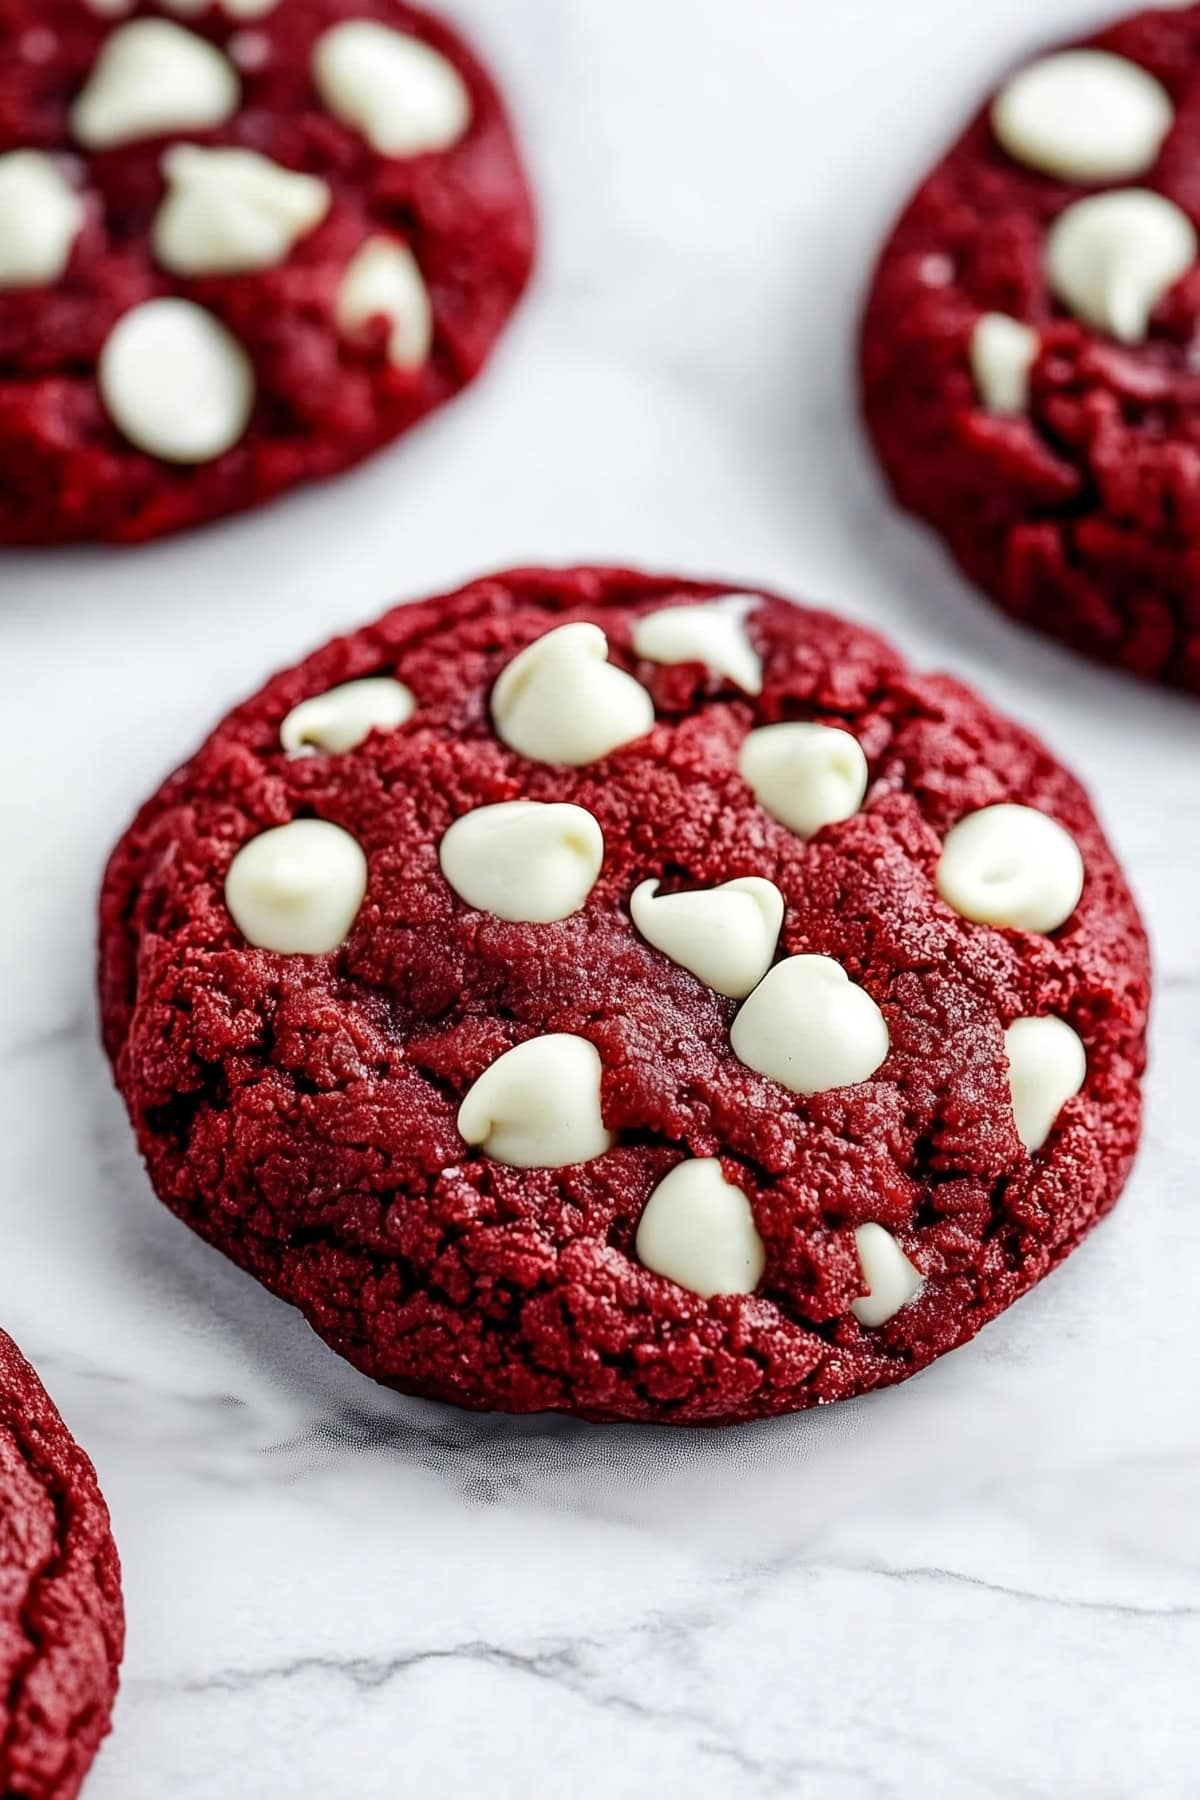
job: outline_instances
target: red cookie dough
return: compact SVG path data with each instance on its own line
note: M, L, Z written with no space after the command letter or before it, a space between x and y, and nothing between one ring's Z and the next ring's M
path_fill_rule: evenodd
M1103 661L1200 694L1200 383L1194 350L1200 306L1200 266L1184 276L1155 310L1146 342L1127 346L1070 316L1051 294L1043 264L1048 228L1065 207L1091 193L1131 187L1155 189L1200 222L1195 166L1200 152L1200 6L1143 12L1085 41L1147 69L1166 88L1176 119L1156 160L1145 174L1086 186L1026 168L1000 148L986 106L918 190L883 251L867 306L862 339L862 382L867 425L897 498L936 527L967 574L1011 614ZM976 321L987 311L1008 314L1034 327L1042 337L1027 412L1013 418L986 412L973 383L968 350Z
M478 374L527 282L534 252L534 224L527 186L501 100L480 62L447 25L397 0L288 0L257 18L238 20L213 3L191 16L139 0L131 16L168 20L227 49L242 81L242 102L229 123L207 130L180 130L89 154L72 140L69 111L104 43L128 18L102 17L82 0L0 0L0 152L32 147L67 156L86 199L86 220L63 278L50 285L0 289L0 544L49 544L81 539L144 540L257 505L306 480L336 474L380 448L452 397ZM250 355L257 382L257 402L241 441L212 461L182 467L141 452L118 431L100 398L96 364L113 327L133 308L162 295L182 296L214 313ZM326 219L296 241L283 263L254 273L182 277L156 264L150 231L165 190L159 163L168 144L250 147L287 168L320 176L333 192ZM325 29L351 18L377 21L426 41L451 62L469 88L473 115L465 136L449 149L410 156L381 155L322 103L309 72L312 48ZM432 353L418 369L389 362L386 323L351 343L334 322L337 285L355 252L377 235L409 245L429 291L435 321Z
M32 1368L5 1335L0 1332L0 1790L7 1800L73 1800L110 1725L124 1641L124 1622L118 1559L107 1511L91 1463L70 1435Z
M112 857L102 891L100 984L105 1041L155 1188L169 1208L303 1314L328 1343L370 1375L405 1391L508 1412L559 1409L595 1419L714 1424L785 1412L897 1382L970 1337L1049 1271L1116 1202L1138 1142L1149 980L1146 942L1133 900L1081 787L1034 738L949 677L915 674L880 637L835 617L764 596L747 620L765 675L755 700L696 663L661 667L632 653L631 627L645 613L731 591L726 587L605 569L512 572L392 613L275 678L231 715L143 808ZM891 1052L872 1079L803 1100L737 1061L729 1041L736 1006L650 946L632 928L628 897L645 878L679 890L751 875L771 878L787 900L780 952L832 955L884 1010ZM600 623L615 663L647 686L658 716L649 734L583 769L530 762L497 739L488 709L492 684L519 651L560 623ZM508 924L463 904L441 875L437 847L451 822L474 807L519 798L571 802L591 810L605 834L604 868L583 910L557 924ZM501 1053L535 1035L564 1032L588 1038L603 1062L602 1106L613 1149L563 1170L508 1168L467 1147L455 1126L463 1094ZM264 831L301 817L329 821L355 836L369 857L367 898L341 950L321 957L251 949L226 910L223 885L236 851ZM1075 837L1087 870L1079 907L1052 937L973 925L939 900L933 881L945 832L966 813L1005 800L1045 810ZM716 1157L749 1198L767 1258L757 1293L705 1300L639 1265L633 1239L652 1188L685 1156ZM738 749L752 726L806 719L844 727L866 751L871 781L861 812L804 842L765 812L738 773ZM1088 1077L1041 1152L1030 1158L1015 1132L1003 1038L1014 1018L1050 1012L1067 1019L1087 1045ZM417 698L413 718L339 755L286 756L280 723L299 702L353 678L395 675ZM880 1330L860 1327L850 1307L862 1290L853 1230L871 1221L893 1232L927 1278L924 1292Z

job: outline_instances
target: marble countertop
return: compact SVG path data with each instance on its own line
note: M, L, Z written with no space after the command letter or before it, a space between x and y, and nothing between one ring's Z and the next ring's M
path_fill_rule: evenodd
M241 522L139 552L1 556L5 853L0 898L0 1311L97 1461L124 1557L130 1634L117 1726L87 1789L89 1800L393 1800L397 1794L588 1800L941 1797L1185 1800L1200 1780L1197 1352L1200 756L1196 705L1107 675L1020 633L964 588L927 537L886 506L853 421L852 321L873 246L909 183L994 71L1038 39L1094 19L1096 0L911 0L454 0L509 85L543 195L546 246L538 286L485 383L403 446L353 476ZM96 1043L91 990L92 898L104 854L137 802L228 705L284 660L404 596L517 560L625 559L825 598L895 634L915 657L976 679L1087 775L1143 901L1154 936L1158 983L1146 1143L1124 1203L1066 1267L969 1347L893 1394L749 1430L685 1435L467 1416L386 1394L336 1360L299 1320L175 1223L150 1195Z

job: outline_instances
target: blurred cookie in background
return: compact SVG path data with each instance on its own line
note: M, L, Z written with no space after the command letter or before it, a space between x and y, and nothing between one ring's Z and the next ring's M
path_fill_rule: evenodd
M1200 141L1200 7L1142 13L1077 45L1033 57L1004 82L918 191L894 230L874 276L862 334L863 401L870 433L898 500L934 525L968 575L1012 615L1106 663L1200 694L1200 367L1196 350L1200 300L1200 190L1194 172Z
M0 1792L17 1800L70 1800L78 1793L99 1746L109 1730L124 1642L124 1623L119 1564L107 1509L89 1459L73 1440L37 1376L7 1336L0 1332Z
M514 140L493 82L464 42L440 21L395 0L165 0L154 6L99 0L0 0L0 55L6 68L0 118L0 544L47 544L89 538L143 540L255 505L304 481L342 471L407 430L478 375L527 281L535 249L532 206Z

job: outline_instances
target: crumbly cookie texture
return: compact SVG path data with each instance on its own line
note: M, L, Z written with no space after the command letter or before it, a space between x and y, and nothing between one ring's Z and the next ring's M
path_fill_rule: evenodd
M503 105L485 69L453 30L401 0L228 0L187 7L160 0L136 11L99 0L0 0L0 58L6 71L0 137L0 545L147 539L262 503L305 480L336 474L388 443L456 394L480 372L530 276L535 234L530 196Z
M0 1335L0 1791L16 1800L74 1800L110 1724L124 1642L124 1623L119 1564L106 1507L89 1460L70 1435L36 1375L8 1337Z
M614 570L516 571L396 612L269 681L150 799L113 855L102 892L101 990L106 1043L156 1189L171 1209L305 1315L329 1344L382 1382L473 1407L686 1423L728 1422L797 1409L899 1381L971 1336L1050 1270L1116 1201L1137 1144L1149 980L1146 944L1134 903L1082 790L1037 741L950 678L915 673L872 632L765 594L738 595L761 691L696 657L724 635L646 629L666 609L723 607L730 588ZM844 734L861 755L865 776L816 822L831 772L823 756L795 758L793 807L744 750L754 733L803 723ZM359 680L397 682L411 701L339 751L296 744L295 709ZM267 870L238 926L255 845Z
M1200 302L1200 212L1193 175L1200 103L1200 6L1144 12L1109 27L1084 45L1033 56L1006 81L916 192L882 253L866 310L861 351L864 413L897 499L933 524L969 576L1015 617L1113 665L1200 695L1200 627L1195 570L1200 531L1200 403L1195 348Z

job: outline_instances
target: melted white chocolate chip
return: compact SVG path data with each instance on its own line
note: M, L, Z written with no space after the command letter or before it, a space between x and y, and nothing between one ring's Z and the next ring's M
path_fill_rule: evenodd
M1084 876L1083 860L1073 838L1054 820L1031 807L1000 803L967 815L947 834L937 872L938 895L959 914L976 923L1044 933L1054 932L1072 915L1083 891Z
M122 25L110 35L89 79L71 110L71 129L76 140L88 149L99 150L155 136L214 127L226 122L236 111L240 97L240 81L232 64L212 43L168 20L143 18Z
M1040 338L1034 329L1005 314L988 313L981 316L975 325L970 344L971 369L977 391L984 406L989 412L1001 416L1018 416L1028 411L1031 373L1039 353Z
M579 622L558 627L533 642L504 669L493 688L491 711L497 735L508 747L534 761L580 767L600 760L619 748L646 735L654 724L654 705L647 691L629 675L608 662L608 644L604 632L594 624Z
M326 954L338 948L350 932L363 902L367 881L367 860L359 843L342 828L320 820L298 820L266 832L251 841L236 855L226 878L225 897L232 918L248 942L257 947L285 954Z
M739 999L749 996L772 964L784 915L784 898L774 883L762 878L746 876L712 888L660 895L658 880L645 881L634 892L629 905L636 928L649 943L718 992Z
M479 808L456 820L443 837L438 855L447 882L468 905L509 922L549 923L563 920L583 908L601 870L604 852L603 833L593 814L573 804L514 801Z
M321 752L334 754L348 751L363 743L373 730L389 731L399 728L413 716L417 702L407 686L391 678L373 677L342 684L297 705L284 720L279 734L283 748L293 755Z
M1200 241L1188 216L1170 200L1152 191L1132 188L1089 197L1066 208L1052 226L1046 245L1046 272L1055 295L1078 318L1130 345L1145 341L1152 313L1177 281L1193 267L1200 252Z
M1015 1124L1024 1147L1032 1154L1041 1149L1051 1132L1064 1105L1082 1090L1087 1071L1086 1051L1078 1035L1064 1020L1054 1016L1018 1018L1008 1029L1005 1039Z
M869 1222L855 1231L856 1246L867 1295L853 1300L851 1309L860 1324L868 1329L875 1329L887 1323L923 1289L924 1278L906 1255L892 1234L878 1224Z
M638 1259L645 1267L703 1298L753 1293L765 1268L765 1250L746 1194L726 1179L716 1158L681 1161L654 1189L642 1215L634 1242Z
M992 125L1001 144L1014 159L1043 173L1076 182L1127 180L1145 173L1154 163L1174 120L1173 105L1165 89L1147 70L1125 58L1095 49L1073 49L1047 56L1022 69L1000 91L992 107Z
M84 221L84 205L79 195L51 157L37 150L17 150L0 155L0 290L50 284L59 280L66 270L76 239Z
M101 398L115 425L136 448L167 462L197 465L218 458L241 440L255 403L256 386L253 368L243 348L221 322L203 308L183 299L161 298L134 308L119 320L101 350L97 372Z
M326 106L344 123L360 131L375 150L387 156L407 156L450 148L465 135L471 120L471 100L466 85L452 63L422 40L372 20L348 20L327 30L318 40L313 57L313 79Z
M808 1096L867 1080L882 1065L889 1052L889 1033L881 1011L867 991L851 981L839 963L823 955L799 955L775 965L741 1007L732 1025L731 1040L736 1057L745 1065L778 1082L796 1094Z
M348 262L336 294L335 311L338 330L350 342L360 338L373 319L383 318L389 326L388 357L394 367L409 369L421 367L428 359L434 336L434 315L431 299L417 260L408 246L390 237L378 236L368 239Z
M526 1041L499 1057L475 1082L459 1108L458 1128L465 1141L500 1163L519 1168L558 1168L595 1159L609 1149L614 1139L604 1126L601 1111L602 1062L590 1041L571 1034L551 1034Z
M868 782L868 764L859 742L845 730L816 723L780 723L754 730L744 739L739 758L739 771L759 802L772 817L803 838L810 838L829 824L844 821L860 811Z
M166 152L162 165L169 189L153 223L153 244L158 263L179 275L244 274L276 266L285 260L296 242L325 218L331 198L327 183L315 177L291 171L252 151L181 144Z
M730 595L710 602L665 608L637 619L630 635L635 653L648 661L665 665L696 662L724 676L748 694L757 695L762 691L762 662L750 639L746 624L747 615L759 603L753 595Z

